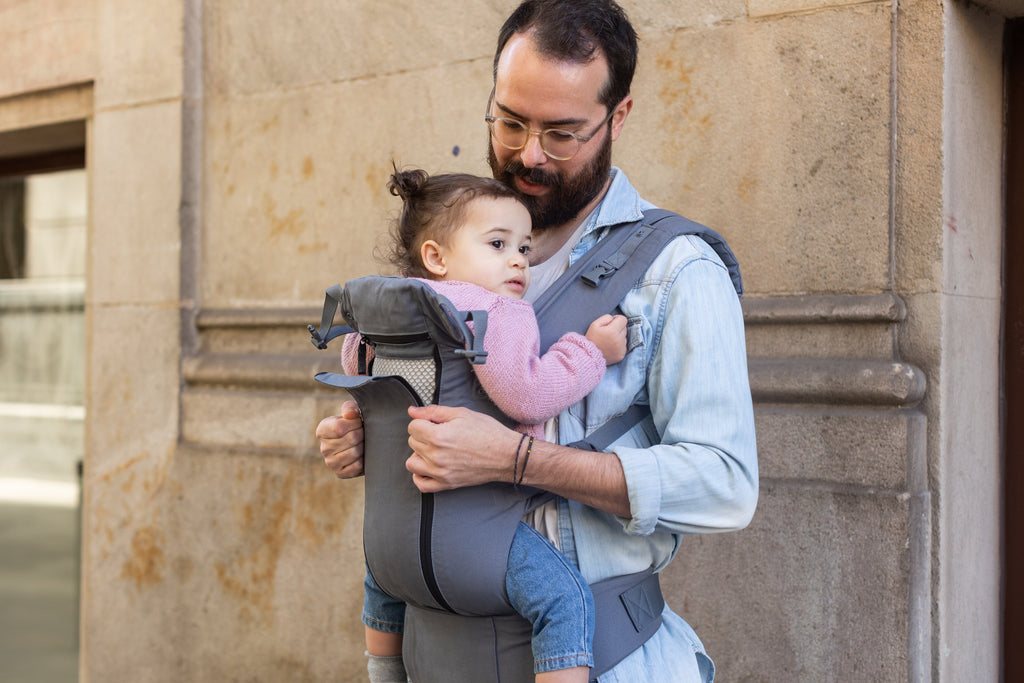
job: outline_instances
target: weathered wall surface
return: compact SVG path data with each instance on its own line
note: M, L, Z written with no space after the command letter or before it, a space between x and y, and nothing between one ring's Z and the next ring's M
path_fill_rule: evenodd
M88 121L91 219L87 294L88 422L83 551L82 680L362 680L361 591L361 483L336 481L319 461L312 428L340 399L312 385L314 371L334 366L335 353L313 351L303 327L316 320L326 286L383 269L373 254L397 205L383 188L391 163L486 173L484 112L496 29L515 2L344 2L55 0L7 3L0 15L1 62L25 67L0 70L0 132L68 119ZM723 680L962 680L966 670L993 681L998 670L998 514L967 493L994 494L996 380L999 216L975 210L992 205L989 144L999 124L989 116L1001 17L937 0L846 2L822 0L637 0L625 4L642 37L634 107L614 158L649 199L714 227L728 238L744 266L748 347L761 459L762 497L751 528L734 534L687 538L665 578L668 599L701 633ZM956 176L975 190L954 192L949 169L951 149L983 170ZM983 141L955 133L963 119L980 122ZM990 476L963 476L976 456ZM975 522L985 533L963 542Z

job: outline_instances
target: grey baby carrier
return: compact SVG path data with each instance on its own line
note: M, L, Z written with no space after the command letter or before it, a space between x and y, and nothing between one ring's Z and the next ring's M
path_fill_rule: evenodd
M315 345L323 350L331 339L354 330L360 334L359 377L320 372L317 381L347 390L360 406L364 424L365 507L363 543L368 570L380 589L407 604L404 646L408 673L416 683L463 681L505 683L533 681L529 623L512 610L505 589L505 573L511 541L521 517L551 496L535 489L495 483L432 494L420 494L404 465L409 454L407 407L433 403L464 406L492 416L510 427L515 421L502 414L482 389L470 364L485 362L486 312L457 310L447 299L420 281L374 275L328 289L320 329L309 326ZM714 232L668 211L650 210L639 223L618 226L576 263L535 303L543 351L567 331L584 332L593 319L614 309L668 241L682 234L697 234L713 246L729 270L738 294L743 292L737 263L725 242ZM659 628L664 604L656 574L645 572L593 584L596 627L592 679L615 665L647 640ZM636 406L573 446L600 451L650 415L647 406ZM332 326L337 309L349 326ZM374 348L374 360L366 363L365 344Z

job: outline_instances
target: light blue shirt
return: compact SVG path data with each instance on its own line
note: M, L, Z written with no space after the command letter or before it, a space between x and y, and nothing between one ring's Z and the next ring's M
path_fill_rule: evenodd
M619 306L628 319L627 357L609 368L602 382L588 397L559 415L559 443L578 441L636 403L649 404L659 441L653 444L640 424L611 446L623 465L632 517L625 519L565 499L558 500L559 546L589 582L668 566L686 534L738 530L749 524L758 496L758 475L752 403L748 380L743 321L739 300L727 270L713 249L698 236L682 236L671 241ZM663 627L646 645L599 679L600 683L636 682L641 680L708 681L713 668L694 632L682 619L666 608ZM642 199L620 170L612 169L613 181L599 208L591 214L569 260L573 262L606 235L610 226L640 220L643 210L654 206Z

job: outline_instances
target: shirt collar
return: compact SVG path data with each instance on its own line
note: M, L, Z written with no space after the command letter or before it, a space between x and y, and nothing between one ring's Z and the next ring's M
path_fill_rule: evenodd
M636 222L642 218L643 211L654 206L640 197L627 178L625 173L616 167L611 167L611 182L607 191L601 202L584 221L585 228L579 241L574 247L570 259L571 263L607 234L607 228L624 223Z

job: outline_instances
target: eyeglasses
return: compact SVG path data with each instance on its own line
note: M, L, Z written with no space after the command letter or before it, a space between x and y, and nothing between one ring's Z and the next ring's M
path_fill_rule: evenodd
M575 156L582 145L592 139L611 118L615 111L614 107L601 123L588 135L582 136L574 132L555 128L540 130L531 129L519 119L493 116L488 113L484 116L493 138L504 147L510 150L524 149L531 135L537 135L543 152L552 159L562 161L569 160ZM485 111L490 112L494 94L493 88Z

